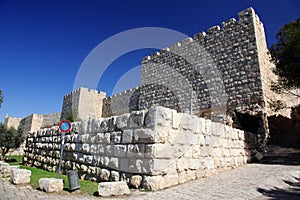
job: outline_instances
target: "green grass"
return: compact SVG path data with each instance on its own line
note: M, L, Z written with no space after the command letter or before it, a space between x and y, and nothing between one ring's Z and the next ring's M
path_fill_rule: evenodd
M22 164L23 156L7 156L7 161L5 162L7 162L11 165L18 165Z
M20 168L23 169L27 169L31 171L30 185L35 189L38 189L38 182L40 178L57 178L57 173L53 172L51 172L41 169L33 167L24 166L22 165L22 161L23 157L21 156L8 156L7 155L8 159L13 159L13 158L17 160L17 162L13 162L8 164L15 165L20 165ZM90 195L94 195L98 190L98 183L85 180L79 180L80 182L80 191L81 193L85 193ZM61 175L61 179L65 180L64 181L64 192L68 191L69 186L68 179L66 175Z

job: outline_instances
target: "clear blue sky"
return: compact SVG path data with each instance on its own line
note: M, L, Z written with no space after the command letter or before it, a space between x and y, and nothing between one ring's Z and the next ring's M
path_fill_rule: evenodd
M4 94L4 102L0 110L0 121L3 121L6 113L12 116L24 117L32 113L50 113L61 111L63 96L72 91L75 77L80 65L91 50L104 40L120 32L130 29L141 27L162 27L172 29L191 36L214 25L220 25L221 22L233 17L237 18L238 12L252 5L265 25L268 45L276 42L275 36L281 26L300 16L300 0L294 0L212 0L206 1L196 0L192 1L188 0L181 1L175 0L157 0L145 1L87 0L0 0L0 88ZM118 79L131 68L141 64L141 58L157 50L145 49L126 54L115 61L105 72L105 77L100 80L98 90L106 91L110 96Z

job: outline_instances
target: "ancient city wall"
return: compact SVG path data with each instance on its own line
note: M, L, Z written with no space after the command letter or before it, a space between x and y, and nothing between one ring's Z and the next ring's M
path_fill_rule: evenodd
M5 120L4 125L8 127L13 127L17 129L20 125L22 130L23 134L27 134L30 131L36 130L47 127L51 127L58 124L60 120L60 116L61 114L62 113L58 112L57 113L47 114L32 114L22 119L20 118L16 118L8 116L6 116ZM8 153L11 155L23 155L24 153L25 142L21 144L19 148L14 150L15 151Z
M146 85L156 84L174 93L173 98L177 98L178 105L173 105L173 108L178 108L182 111L187 111L190 103L186 103L190 98L190 93L194 91L194 97L193 107L194 113L201 115L201 112L211 108L212 106L233 108L257 104L264 107L264 99L260 69L260 63L258 57L258 49L257 40L261 33L259 33L254 25L258 19L255 14L253 9L252 8L239 12L239 20L231 19L222 23L222 27L214 26L208 29L206 33L202 32L191 38L185 40L143 59L141 84ZM141 108L146 108L150 106L147 99L153 94L151 87L140 96L141 104ZM157 97L152 104L162 104L161 98ZM219 98L217 94L223 94Z
M250 159L253 151L257 146L257 135L253 134L205 119L183 113L178 113L174 110L161 107L155 107L148 110L133 112L109 118L95 119L74 123L71 133L66 135L64 149L62 169L63 173L72 169L78 169L80 178L98 181L112 181L125 180L129 182L133 179L139 183L134 186L155 190L186 182L198 178L203 177L244 164ZM50 129L44 129L32 132L27 136L24 160L25 165L35 166L52 171L58 170L59 154L61 138L57 126Z

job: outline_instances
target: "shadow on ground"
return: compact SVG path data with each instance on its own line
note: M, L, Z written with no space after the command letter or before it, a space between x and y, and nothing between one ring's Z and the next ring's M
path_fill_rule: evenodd
M268 146L268 150L265 155L265 156L260 162L260 163L265 164L270 164L289 165L300 165L300 148L282 147L273 145L269 145L271 146Z
M257 188L257 191L261 193L263 195L267 197L270 197L270 199L275 200L299 200L300 198L300 178L298 178L294 177L294 179L297 181L291 182L292 181L282 180L287 184L287 188L285 189L274 187L273 189L269 189Z

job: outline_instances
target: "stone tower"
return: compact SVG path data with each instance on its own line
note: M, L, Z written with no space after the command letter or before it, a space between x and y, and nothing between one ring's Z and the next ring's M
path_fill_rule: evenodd
M106 96L106 92L99 92L96 90L81 87L66 95L64 97L61 115L61 120L66 118L71 114L73 114L73 117L77 120L87 120L91 118L100 118L102 115L102 108L103 100Z

